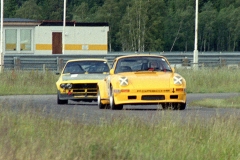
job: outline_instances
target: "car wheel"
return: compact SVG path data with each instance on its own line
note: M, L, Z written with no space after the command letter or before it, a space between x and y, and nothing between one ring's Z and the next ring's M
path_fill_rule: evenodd
M176 103L175 105L174 103L173 109L176 110L184 110L186 107L186 103Z
M185 110L186 106L186 103L180 103L179 106L179 108L177 109L181 110Z
M100 90L98 90L97 96L97 100L99 109L109 109L109 105L105 105L101 103L101 101Z
M59 97L59 92L57 95L57 104L68 104L68 100L61 100Z
M178 105L175 103L165 103L163 104L162 105L162 109L165 110L172 110Z
M123 105L116 105L114 101L113 89L111 86L110 91L110 100L109 98L110 102L110 108L113 110L122 110L123 109Z
M165 102L164 104L160 104L162 105L162 109L165 110L169 107L168 106Z

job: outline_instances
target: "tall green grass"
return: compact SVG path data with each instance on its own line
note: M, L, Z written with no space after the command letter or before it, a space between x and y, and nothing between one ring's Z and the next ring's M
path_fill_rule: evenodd
M182 75L186 79L187 85L187 93L219 93L236 92L240 92L240 70L236 69L230 69L222 67L223 68L202 68L198 70L186 69L176 69L176 72ZM0 74L0 83L1 81L0 90L0 95L5 95L40 94L56 94L56 86L55 84L59 76L55 75L55 73L51 71L42 72L40 71L24 71L14 70L12 71L6 71ZM216 107L216 103L219 104L217 107L231 107L240 108L240 97L224 100L223 99L217 100L209 100L207 99L203 101L195 102L193 104L189 104L189 106L194 105L198 105L212 107ZM230 100L232 105L228 105Z
M236 92L240 92L240 70L238 69L229 69L225 67L221 67L223 68L202 68L197 70L187 69L177 69L176 72L177 72L183 76L186 80L187 84L187 93L221 93Z
M236 92L240 92L240 70L236 69L235 70L231 69L224 68L205 68L197 70L187 69L176 69L176 72L182 75L186 79L187 83L187 93L219 93ZM39 71L6 71L0 74L0 83L1 81L0 90L0 95L5 95L28 94L56 94L56 86L55 84L58 78L58 77L54 72L50 71L43 72Z
M77 119L58 119L48 116L41 116L41 111L31 111L31 107L27 110L27 106L23 106L18 112L11 111L8 106L0 106L0 159L8 160L13 159L26 160L31 159L47 160L54 159L105 160L111 159L122 160L147 160L169 159L180 160L210 160L214 159L223 160L229 159L234 160L240 160L240 154L239 150L240 146L240 132L239 117L232 115L223 117L215 116L207 120L203 120L189 116L189 120L183 121L180 116L172 119L169 111L162 111L155 115L161 120L151 123L135 117L126 116L116 117L112 117L112 122L102 118L98 124L86 124Z
M220 68L202 68L197 70L187 69L176 69L176 72L182 75L186 79L187 85L187 93L219 93L236 92L240 92L240 70L236 69L230 69L224 67ZM40 94L56 94L56 86L55 84L59 76L55 75L55 73L51 71L42 72L40 71L29 71L13 70L11 71L6 71L0 74L0 83L1 81L0 90L0 95L5 95ZM195 105L193 106L199 105L209 107L229 107L240 108L240 97L234 97L226 100L222 99L214 99L216 100L209 99L193 102L187 106Z
M32 94L56 94L56 87L55 82L57 81L58 77L59 76L56 76L54 72L48 71L44 72L40 71L25 71L14 70L10 71L6 71L2 73L0 73L0 83L1 81L0 90L0 95L11 95Z
M187 93L225 93L236 92L236 93L240 92L240 70L238 69L229 69L226 67L223 67L219 68L202 68L197 70L187 69L177 69L176 71L180 74L186 79L187 85ZM235 108L240 108L240 97L230 97L232 98L224 99L207 99L191 102L193 103L188 104L188 106L193 106L214 107Z
M187 118L182 119L181 115L172 117L171 111L161 111L154 115L156 119L159 117L159 121L152 122L141 119L137 117L130 117L128 114L115 117L113 114L110 121L103 117L99 119L99 123L87 123L76 118L68 119L62 118L58 118L54 115L46 115L43 109L36 110L33 106L27 106L23 103L19 102L17 109L13 109L8 102L0 102L0 159L9 160L15 159L22 160L28 160L37 159L42 160L51 159L104 160L110 159L121 160L133 160L137 159L142 160L150 160L169 159L180 160L184 159L189 160L200 160L204 159L209 160L215 159L222 160L240 160L240 131L239 118L237 115L215 116L208 119L204 119L199 116L192 117L186 114ZM33 94L56 94L56 90L55 83L58 78L53 72L25 71L8 71L0 74L0 95ZM187 89L188 93L239 92L239 70L215 69L205 69L196 71L188 70L176 70L187 80ZM227 103L238 104L239 98L227 100Z

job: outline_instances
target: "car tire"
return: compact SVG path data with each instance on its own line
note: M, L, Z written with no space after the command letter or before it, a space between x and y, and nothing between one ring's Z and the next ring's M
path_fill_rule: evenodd
M185 110L186 107L186 103L180 103L179 108L177 109L181 110Z
M165 110L184 110L186 107L186 103L163 103L165 104L160 104L162 105L162 109Z
M174 110L184 110L186 107L186 103L176 103L173 107Z
M106 105L105 103L105 105L101 103L101 100L100 91L98 88L97 98L97 102L99 109L109 109L109 105Z
M57 104L68 104L68 100L61 100L59 97L59 92L57 95Z
M160 104L162 105L162 109L164 110L168 109L168 106L165 102L164 104Z
M122 110L123 109L123 105L122 104L120 105L116 105L114 101L114 98L113 89L111 86L110 91L110 100L109 98L110 104L110 108L113 110Z

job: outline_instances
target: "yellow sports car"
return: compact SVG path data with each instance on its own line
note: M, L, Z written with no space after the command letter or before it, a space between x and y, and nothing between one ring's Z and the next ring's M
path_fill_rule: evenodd
M186 107L186 82L184 78L180 75L174 72L174 68L172 68L166 58L162 56L154 55L142 55L140 54L138 55L120 56L115 59L113 63L113 67L110 71L110 74L103 79L98 82L98 107L101 109L107 108L106 109L120 110L123 109L123 105L130 105L139 104L144 105L157 104L161 104L163 109L171 108L169 109L184 110Z
M89 102L93 101L97 101L97 85L98 81L105 78L109 73L109 66L106 59L76 59L75 60L71 60L67 61L56 84L57 90L57 103L60 104L67 104L68 100L79 101L85 101ZM59 74L61 73L56 73Z

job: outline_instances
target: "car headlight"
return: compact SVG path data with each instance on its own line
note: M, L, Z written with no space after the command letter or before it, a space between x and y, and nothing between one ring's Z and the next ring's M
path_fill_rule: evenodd
M179 85L181 85L183 82L183 78L180 76L174 76L173 81L174 79L174 84Z
M66 88L71 89L72 88L72 84L71 83L67 83L69 84L66 84Z
M70 83L65 84L67 83L62 83L64 84L60 84L60 87L64 89L71 89L72 88L72 84Z
M121 87L122 86L127 86L128 84L128 78L126 77L120 77L119 79Z
M66 88L65 87L66 84L60 84L61 89L62 88Z

